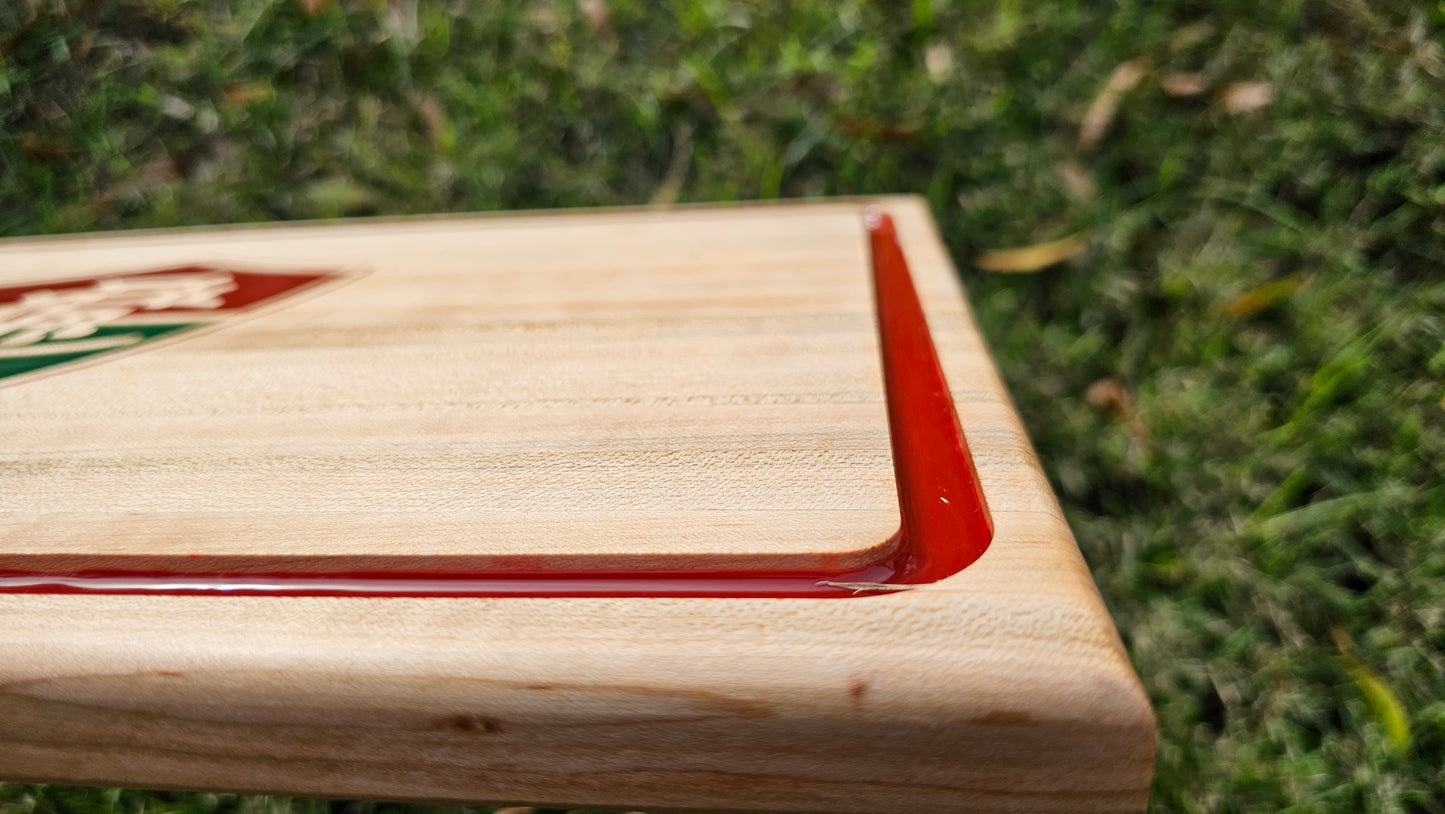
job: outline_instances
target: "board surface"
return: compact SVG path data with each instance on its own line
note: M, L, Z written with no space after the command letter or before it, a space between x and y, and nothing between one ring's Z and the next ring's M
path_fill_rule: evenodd
M950 577L888 593L845 598L366 598L0 594L0 779L376 798L507 802L576 807L822 812L1141 811L1147 802L1154 748L1153 714L968 311L950 264L921 200L891 197L877 202L893 216L993 521L993 541L977 561ZM847 220L861 242L861 202L599 216L681 223L736 218ZM210 238L185 233L42 242L54 264L78 266L134 239L158 246ZM598 216L555 215L558 228ZM183 245L166 262L193 262ZM140 361L147 352L93 368ZM515 221L534 230L547 218Z
M278 294L261 315L161 309L121 315L102 325L111 334L211 317L211 329L0 380L0 472L0 569L61 570L108 568L226 572L616 568L847 569L885 556L899 525L865 243L854 210L613 213L588 217L471 218L213 231L177 235L19 242L0 250L0 286L38 286L72 277L99 278L63 316L31 307L32 341L8 348L13 355L94 342L96 288L139 287L158 270L202 264L199 276L264 280L283 274L332 275L323 285ZM34 342L45 331L78 333L93 332L71 341ZM22 310L9 337L25 340ZM109 303L145 302L111 293Z

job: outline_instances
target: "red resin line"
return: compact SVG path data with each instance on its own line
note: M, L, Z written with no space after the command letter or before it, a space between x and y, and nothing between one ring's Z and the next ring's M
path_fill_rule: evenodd
M88 571L65 574L0 572L0 593L445 597L840 597L879 593L937 581L965 569L986 551L994 531L975 470L892 219L871 209L864 217L870 243L888 417L902 523L895 552L879 563L846 573L714 571L545 571L525 573L377 572L331 575L195 575L125 571Z
M900 533L906 544L899 568L907 582L932 583L963 570L985 552L994 532L978 478L913 281L889 215L869 211L865 216L871 243L876 303L889 422L902 522Z

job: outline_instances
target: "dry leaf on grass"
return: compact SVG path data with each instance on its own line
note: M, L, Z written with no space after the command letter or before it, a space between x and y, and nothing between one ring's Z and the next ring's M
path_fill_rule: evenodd
M226 87L223 91L222 99L226 106L232 108L243 108L253 103L267 101L275 97L276 93L274 88L270 83L257 81L234 84Z
M1409 745L1411 738L1409 718L1402 703L1387 683L1354 656L1352 642L1346 633L1339 627L1331 625L1330 632L1340 653L1341 665L1364 697L1376 721L1382 728L1397 752L1403 752Z
M613 30L613 25L609 7L606 0L580 0L578 7L594 32L601 34L611 34Z
M1055 168L1070 196L1081 202L1090 202L1097 196L1097 185L1092 175L1077 163L1070 161L1058 163Z
M1196 73L1175 73L1164 77L1160 82L1160 86L1167 95L1178 97L1185 97L1194 96L1204 93L1207 88L1207 84L1202 74Z
M19 145L21 150L32 157L48 162L55 162L67 160L75 156L77 152L69 146L50 140L45 139L34 133L24 133L20 139Z
M450 152L455 145L455 130L445 108L435 95L426 92L417 99L416 108L423 122L429 138L435 151L444 154Z
M191 120L196 116L196 109L195 105L179 96L169 94L165 94L160 97L160 112L170 118L182 121Z
M907 122L894 124L868 118L849 116L838 116L834 122L838 130L846 135L864 138L876 141L892 143L901 143L913 140L921 134L922 128L919 124Z
M1117 379L1107 378L1096 381L1090 385L1085 395L1085 399L1090 405L1112 409L1128 406L1132 411L1132 400L1127 391Z
M317 16L328 8L330 4L330 0L296 0L299 7L309 16Z
M1169 49L1173 51L1183 51L1203 42L1213 35L1215 28L1208 22L1199 22L1184 26L1176 31L1169 41Z
M951 47L944 40L935 40L926 47L924 53L924 64L929 77L936 83L941 83L947 80L953 73L955 62Z
M1084 234L1075 234L1059 240L1017 248L988 251L981 254L975 259L975 265L986 271L1013 273L1028 273L1037 271L1081 254L1088 244Z
M153 160L145 164L136 182L139 189L144 192L151 192L181 180L182 174L180 165L174 157L165 156Z
M1266 83L1251 81L1231 83L1221 93L1218 100L1220 107L1229 114L1241 114L1258 110L1271 104L1273 100L1272 87Z
M1284 299L1299 289L1303 283L1303 279L1299 274L1293 276L1263 284L1236 297L1224 307L1224 311L1233 317L1240 318L1254 314Z
M1147 428L1138 414L1132 394L1128 390L1117 378L1106 378L1095 382L1086 390L1085 401L1091 405L1109 410L1124 422L1126 430L1138 445L1145 450L1149 448L1151 439Z
M1118 106L1124 95L1135 87L1148 72L1148 68L1140 61L1128 61L1117 66L1087 109L1080 126L1078 144L1081 149L1090 149L1100 141L1114 119Z

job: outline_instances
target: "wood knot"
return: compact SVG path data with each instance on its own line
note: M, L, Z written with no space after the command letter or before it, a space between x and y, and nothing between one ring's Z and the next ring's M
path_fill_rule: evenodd
M861 707L865 696L870 688L869 683L859 678L853 678L848 685L848 691L853 707L856 709Z
M484 716L464 713L445 717L437 722L436 728L459 733L472 734L478 733L487 734L494 734L502 731L501 723L496 719Z

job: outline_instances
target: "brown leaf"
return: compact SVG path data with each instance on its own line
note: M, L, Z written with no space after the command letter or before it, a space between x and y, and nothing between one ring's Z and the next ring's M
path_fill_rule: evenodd
M1081 202L1090 202L1097 196L1097 185L1092 175L1077 163L1072 161L1065 161L1057 164L1055 168L1070 196Z
M297 4L305 14L313 17L319 15L329 7L331 0L296 0Z
M606 0L580 0L579 5L580 10L594 32L601 34L613 34L613 25L609 7Z
M1095 382L1086 390L1085 401L1093 406L1108 410L1125 423L1126 430L1140 447L1147 450L1151 440L1146 426L1138 414L1132 394L1128 390L1117 378L1105 378Z
M921 133L922 127L913 123L890 124L873 119L848 116L841 116L835 119L835 125L839 131L847 135L860 137L876 141L897 143L911 141Z
M1059 240L1017 248L988 251L981 254L975 259L975 265L986 271L1016 273L1028 273L1037 271L1081 254L1088 245L1084 234L1075 234Z
M1184 26L1176 31L1169 41L1169 48L1173 51L1183 51L1203 42L1213 35L1214 29L1212 25L1206 22L1199 22Z
M143 168L136 184L144 191L150 191L181 179L181 171L178 162L170 156L166 156L149 161Z
M1112 123L1123 96L1135 87L1148 72L1146 65L1138 61L1127 61L1117 66L1087 109L1080 125L1078 144L1081 149L1090 149L1100 141Z
M53 141L44 139L33 133L26 133L21 136L20 146L23 151L34 158L49 162L55 162L67 160L75 156L77 151L67 146Z
M1085 395L1086 402L1093 406L1111 409L1115 409L1122 404L1127 404L1131 402L1128 392L1117 379L1108 378L1097 381L1090 385Z
M1106 89L1118 93L1124 93L1133 89L1149 73L1149 68L1146 63L1136 60L1132 60L1119 64L1112 72L1106 83Z
M1202 74L1196 73L1175 73L1167 76L1161 80L1160 86L1167 95L1178 97L1186 97L1200 95L1207 89L1207 84Z
M936 83L943 83L953 74L955 63L953 51L946 41L940 39L933 42L924 49L924 60L925 68L930 78Z
M223 102L228 107L236 109L243 108L253 103L266 101L275 97L276 93L272 85L263 81L256 81L233 84L226 87L223 91Z
M423 121L434 149L443 154L450 152L455 145L455 130L444 106L434 95L428 93L421 95L417 102L417 110Z
M1299 274L1269 282L1248 291L1234 298L1224 307L1224 311L1233 317L1240 318L1251 315L1267 308L1291 295L1303 285L1303 279Z
M1223 89L1218 100L1219 104L1228 114L1241 114L1251 112L1270 105L1273 100L1273 89L1268 83L1254 81L1232 83Z

